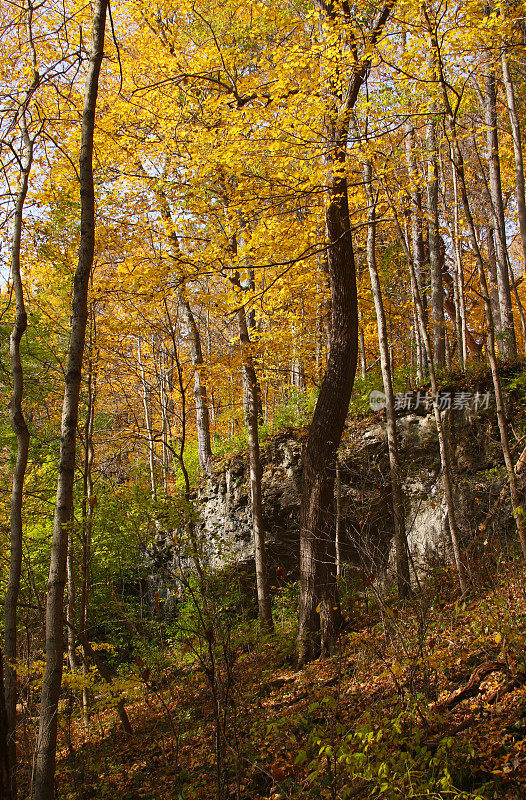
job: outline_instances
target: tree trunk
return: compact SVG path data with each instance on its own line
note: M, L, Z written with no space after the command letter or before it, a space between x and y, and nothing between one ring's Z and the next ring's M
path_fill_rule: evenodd
M263 521L262 492L262 475L259 442L259 395L257 378L252 356L250 352L251 345L244 306L237 311L246 397L246 420L248 435L251 503L257 590L259 614L259 618L262 629L266 632L273 630L273 624L266 558L265 535Z
M10 760L8 752L8 747L9 727L5 703L4 684L3 657L1 648L0 650L0 800L12 800L10 772Z
M29 176L33 159L33 143L29 138L24 113L22 125L24 144L20 187L15 208L13 236L11 251L11 269L16 312L14 325L10 335L9 348L13 385L13 392L9 405L9 419L17 444L16 460L13 475L10 509L10 550L9 575L4 604L5 666L5 700L8 725L8 757L10 764L11 794L16 798L16 748L15 744L16 726L17 682L16 668L17 652L17 610L21 576L23 531L22 515L24 482L28 459L30 435L23 412L22 405L24 389L24 379L20 348L21 341L27 327L27 317L21 273L20 255L24 205L28 189Z
M497 265L494 241L494 230L490 225L487 229L487 239L486 237L488 256L488 270L489 278L490 298L494 327L497 334L501 332L501 320L498 285L497 278Z
M81 643L87 638L91 566L91 546L93 519L95 504L95 499L93 495L93 487L92 470L94 454L93 439L93 426L97 387L96 382L96 360L93 356L93 345L96 334L95 307L92 302L90 317L89 353L87 383L87 406L84 427L83 499L82 504L82 543L81 586L79 616L79 627ZM89 727L89 711L90 699L88 687L83 685L82 694L82 706L84 726L87 733ZM82 669L85 680L88 674L87 661L87 654L83 647Z
M486 71L485 83L484 108L487 139L490 193L495 223L497 259L497 279L500 310L501 328L498 340L500 353L507 359L513 359L517 357L517 351L507 259L507 252L504 207L502 192L498 135L497 124L495 71L490 66ZM491 56L488 51L487 57L489 62Z
M327 266L332 302L332 326L329 356L309 432L304 456L300 516L300 588L298 642L299 665L305 664L319 653L326 656L334 642L340 621L340 607L336 580L334 518L334 485L336 457L344 427L356 371L358 351L358 321L356 268L350 222L347 179L343 174L345 163L350 116L362 84L370 71L372 52L389 16L394 0L388 0L382 4L365 37L365 54L361 59L356 56L355 70L343 94L331 86L330 110L326 120L326 157L329 174L327 185L328 201L326 212ZM321 2L322 9L334 23L335 7ZM351 14L345 3L341 8L346 20Z
M386 425L392 490L394 542L398 592L401 597L407 597L411 591L408 554L405 527L405 514L403 493L400 477L400 471L396 424L395 405L390 362L387 328L380 283L376 261L376 206L372 189L372 165L367 161L364 165L364 181L368 207L367 214L368 219L367 238L367 259L376 314L381 366L384 389L386 397Z
M94 258L95 236L95 201L93 175L93 141L99 74L103 55L107 0L95 0L93 26L93 44L86 81L82 122L80 165L81 231L78 261L73 291L71 329L62 416L58 479L46 611L46 664L43 680L39 729L35 761L34 796L36 800L53 800L59 699L61 684L64 647L63 630L68 527L72 522L77 420L88 309L87 303L89 280Z
M443 370L446 365L445 342L445 325L443 299L444 293L442 277L442 260L440 256L440 238L438 204L439 186L436 147L435 119L430 119L427 124L427 158L428 167L427 190L428 220L428 237L431 283L431 312L433 327L433 349L435 369Z
M417 309L422 339L427 352L431 386L433 398L433 408L438 437L441 462L443 483L447 509L451 541L461 590L464 595L468 588L466 570L462 554L459 531L456 520L455 507L451 478L451 473L449 457L445 433L438 401L438 385L434 368L432 348L425 325L424 311L413 265L408 249L406 255L411 277L411 281Z
M66 614L68 647L68 659L71 672L75 673L77 668L75 637L71 626L75 626L76 587L74 561L74 539L73 526L70 525L68 531L67 562L67 599Z
M412 185L411 197L412 201L412 217L411 228L413 259L415 270L426 317L426 327L427 325L427 307L425 289L425 252L422 228L422 191L418 183L418 172L415 161L414 148L414 129L412 124L409 120L406 126L406 160ZM417 382L421 383L427 373L426 356L425 349L421 342L420 333L418 323L415 328L415 336L417 353L416 374Z
M150 477L151 496L155 501L157 494L155 468L155 453L153 432L148 401L148 389L142 355L141 341L141 337L137 336L137 353L140 372L141 384L141 396L143 404L144 413L148 444L149 467Z
M194 369L194 395L196 411L196 421L198 444L198 456L201 470L205 476L210 473L210 463L212 456L207 389L201 375L201 370L204 363L200 337L193 313L187 300L180 296L180 308L189 336L190 355Z
M465 298L465 288L464 275L460 243L459 216L458 191L456 172L453 166L452 174L453 178L454 205L453 214L453 230L454 234L453 239L457 279L458 293L458 307L460 315L460 325L461 369L465 371L468 356L466 307Z
M520 124L516 109L514 89L505 52L503 49L502 56L502 71L513 142L515 162L516 194L519 222L524 261L524 265L526 269L526 210L524 165L522 149Z
M332 332L328 362L310 428L304 457L300 522L301 537L300 558L299 663L304 664L320 653L327 655L334 641L339 623L339 603L336 580L334 520L334 482L337 452L343 431L356 370L358 350L358 327L356 273L349 217L346 178L333 181L327 217L328 263L332 302ZM321 643L317 640L321 622Z

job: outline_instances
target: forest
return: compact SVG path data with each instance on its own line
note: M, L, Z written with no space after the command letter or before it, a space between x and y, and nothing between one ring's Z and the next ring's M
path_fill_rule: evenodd
M135 0L3 0L0 11L0 800L135 800L142 797L175 800L523 799L526 795L526 214L526 4L520 0Z

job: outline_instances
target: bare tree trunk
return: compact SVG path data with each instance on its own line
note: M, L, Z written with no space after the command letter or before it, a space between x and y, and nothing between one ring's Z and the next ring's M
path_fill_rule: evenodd
M448 519L454 556L461 590L463 594L467 591L468 587L465 565L463 560L458 526L456 521L455 506L451 478L451 473L449 457L445 433L438 401L438 385L434 368L433 355L428 335L425 328L424 311L412 262L409 256L408 264L411 274L411 280L417 308L422 339L427 353L433 403L433 408L439 443L444 491L448 513Z
M3 655L0 648L0 800L12 800L13 796L11 791L10 762L8 751L8 747L9 727L5 703L4 684Z
M525 189L524 166L521 137L521 132L519 120L516 108L514 88L505 52L503 48L502 55L502 72L504 85L506 93L507 104L513 141L515 162L516 190L516 196L520 230L524 261L524 265L526 269L526 208Z
M497 266L494 242L494 232L493 227L489 226L487 230L487 239L486 237L488 256L488 270L489 276L490 298L494 326L496 334L499 334L501 330L501 318L497 277Z
M180 297L180 308L189 336L190 355L194 369L194 395L196 411L196 422L198 442L198 454L201 470L205 475L210 473L210 463L212 456L210 433L210 424L207 392L206 385L202 379L201 372L204 362L199 331L196 324L194 316L188 301Z
M419 176L415 161L414 148L414 129L412 124L409 120L406 126L406 159L409 175L413 184L411 193L412 203L412 215L411 228L413 259L414 265L426 316L426 327L427 325L427 310L426 297L424 289L425 281L425 253L422 229L422 191L418 183ZM427 372L425 349L422 345L418 323L415 328L415 337L417 352L416 378L418 383L422 382Z
M245 400L245 410L248 438L251 507L255 557L256 583L260 624L264 632L273 631L273 623L266 557L265 535L263 521L262 490L262 476L259 441L259 432L260 390L251 350L251 342L249 333L245 306L241 305L237 311L238 329L241 351ZM232 284L239 289L243 289L237 273L231 279ZM235 235L231 238L231 251L237 254L237 239Z
M441 370L446 366L445 339L445 325L443 300L444 294L442 275L442 260L440 256L440 238L438 205L439 185L438 168L436 150L436 136L434 119L430 119L427 124L427 157L428 169L427 188L429 256L431 280L431 311L433 327L433 348L435 369Z
M248 435L251 506L255 557L256 581L260 624L264 631L269 633L273 628L273 624L266 558L265 535L263 521L262 492L262 475L259 442L259 394L257 377L250 349L251 344L244 305L237 311L246 397L246 420Z
M460 317L460 345L461 351L460 355L461 369L465 370L467 363L468 356L467 335L466 305L465 300L465 287L464 276L460 244L458 192L456 173L454 167L452 171L453 179L454 200L453 219L453 226L454 234L453 238L454 246L458 291L458 302Z
M341 617L336 579L334 521L334 486L336 455L343 432L356 371L358 352L358 321L356 269L350 222L347 180L344 173L350 116L361 87L371 67L371 54L389 16L394 0L387 0L381 6L364 38L364 54L361 59L356 55L355 71L343 93L335 88L331 98L331 109L326 118L326 155L329 174L327 185L328 201L326 211L327 263L332 305L332 328L329 357L309 431L304 455L300 517L300 591L298 637L299 665L305 664L320 652L327 655L335 641ZM334 23L335 6L320 3L325 12ZM349 7L344 3L342 10L346 22L350 16Z
M362 320L362 314L360 305L358 310L359 328L359 344L360 360L361 376L363 382L366 378L367 368L366 354L365 347L365 340L363 327Z
M398 592L401 597L407 597L411 591L405 523L405 513L400 471L392 374L389 356L389 347L386 320L376 260L376 204L372 188L372 169L370 161L364 164L364 181L368 207L367 250L367 259L376 314L381 366L384 389L386 397L386 425L392 490L394 542Z
M338 457L336 461L335 484L335 550L336 572L337 579L341 576L341 567L342 563L341 554L341 474L339 458Z
M16 748L15 744L17 692L16 662L17 658L17 610L20 585L22 561L23 525L22 516L24 480L27 466L30 436L23 412L24 377L20 349L21 341L27 327L27 313L25 307L20 258L24 203L27 196L29 177L33 159L33 143L29 137L24 112L22 118L22 129L24 148L21 175L21 183L16 202L11 257L11 271L16 312L14 325L10 337L9 348L13 385L13 392L9 405L9 420L18 445L13 476L10 509L10 550L9 575L4 604L5 666L5 699L8 724L8 757L10 764L11 794L16 797Z
M517 357L517 352L508 268L504 208L502 192L496 105L496 82L494 69L490 65L486 71L485 82L484 108L487 137L489 176L490 192L495 223L497 258L497 278L500 310L501 326L499 341L499 349L505 359L512 359ZM491 56L488 51L487 57L489 62Z
M400 224L394 204L384 183L386 192L394 217L395 224L398 230L400 242L403 248L410 274L412 290L422 339L427 354L433 403L433 409L437 431L442 470L442 477L446 502L452 547L461 590L463 594L467 591L468 586L465 566L463 561L461 548L459 531L456 519L454 499L451 478L451 471L447 443L438 400L438 385L434 368L432 347L425 323L424 309L408 241Z
M68 527L72 521L77 422L83 358L88 310L87 303L89 280L94 258L95 236L95 198L93 176L93 142L95 115L100 69L103 55L107 0L95 0L93 24L93 44L86 81L82 122L80 164L81 230L78 263L74 281L70 340L62 417L59 468L46 611L46 663L43 681L38 739L35 757L34 800L53 800L58 716L58 703L61 686L64 647L63 630Z
M95 307L92 302L90 315L89 353L87 383L87 406L84 427L83 499L82 504L82 544L81 587L79 617L79 627L81 643L87 638L91 573L91 546L93 519L96 498L94 498L92 472L94 454L93 439L93 427L97 387L96 380L96 360L93 355L93 348L96 337L96 330ZM82 705L84 725L86 732L89 728L89 713L90 700L88 686L84 685L82 691ZM87 661L87 654L83 646L82 672L86 680L88 672Z
M66 614L68 645L68 659L71 672L75 673L77 668L76 651L75 637L71 626L75 626L76 587L74 563L74 543L73 526L69 525L68 534L67 558L66 562L67 568L67 597Z
M155 468L155 454L153 432L148 401L148 389L142 355L141 342L141 337L137 336L137 343L138 362L140 371L141 383L141 396L143 404L145 422L147 434L150 478L151 496L155 501L157 494Z

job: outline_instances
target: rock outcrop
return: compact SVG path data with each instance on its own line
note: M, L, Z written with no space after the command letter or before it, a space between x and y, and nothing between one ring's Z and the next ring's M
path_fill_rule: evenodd
M369 573L388 579L391 565L392 518L389 471L385 426L379 413L375 419L355 423L347 428L340 450L340 523L342 534L342 561ZM433 414L423 410L419 413L402 413L397 422L406 506L406 527L413 572L420 576L436 564L451 561L447 513L442 494L439 451ZM467 548L483 547L491 531L479 536L479 526L502 488L504 477L494 413L490 405L489 410L450 409L446 416L459 522ZM284 431L267 442L263 449L263 500L270 570L282 566L292 578L298 573L298 527L302 458L306 432ZM247 457L239 453L216 468L214 475L201 485L197 494L201 519L201 532L209 539L213 561L218 565L231 561L250 563L253 555ZM510 507L507 501L494 521L494 530L504 533L514 526Z

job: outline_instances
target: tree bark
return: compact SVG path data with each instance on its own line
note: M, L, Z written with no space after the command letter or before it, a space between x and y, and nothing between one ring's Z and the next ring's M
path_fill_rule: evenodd
M369 161L364 164L364 182L367 200L367 260L369 271L377 321L382 376L386 401L386 424L392 492L393 516L393 523L397 585L400 597L408 597L411 592L407 543L405 527L405 515L404 502L400 472L393 385L389 353L388 335L380 282L376 262L376 204L372 189L372 167Z
M251 506L255 557L256 583L260 624L263 631L270 632L273 628L273 623L266 557L265 535L263 521L262 490L262 476L259 441L259 388L252 356L250 351L251 345L246 316L245 307L241 306L237 312L246 398L246 420L248 436Z
M192 311L188 301L180 296L180 309L188 331L190 355L194 369L194 396L196 411L196 421L198 444L198 456L201 470L205 476L210 473L210 464L212 456L207 389L201 375L201 370L204 362L199 331Z
M414 127L409 120L406 126L406 159L409 175L412 185L411 190L412 210L411 231L413 258L414 266L426 317L426 327L427 325L427 304L425 290L425 252L422 228L422 192L419 182L418 170L415 162L414 147ZM416 372L417 382L422 382L427 373L426 356L425 349L422 344L418 324L415 329L415 335L417 355Z
M516 196L520 230L524 261L525 269L526 267L526 209L525 186L523 152L522 154L521 130L519 120L516 108L514 88L505 52L503 49L501 61L503 80L506 93L507 104L513 141L515 164L516 190Z
M30 435L23 412L24 377L20 348L21 341L27 327L27 314L25 306L20 259L24 203L27 195L29 176L33 160L33 143L29 137L24 112L22 118L22 130L24 150L21 173L21 183L15 208L13 235L11 251L11 270L16 311L14 324L10 335L9 348L13 385L13 391L9 406L9 419L17 444L16 460L13 475L10 508L10 550L9 575L4 604L5 670L5 700L8 725L8 757L10 764L11 794L16 797L16 748L15 743L16 723L17 687L16 663L17 657L17 610L21 576L23 531L22 511L24 482L28 459Z
M484 107L487 140L490 194L495 222L497 261L497 279L500 309L501 327L498 339L499 349L503 357L509 360L517 357L517 351L507 259L507 253L504 206L502 192L496 104L496 82L494 69L490 66L486 71L485 82ZM487 57L489 62L490 56L488 52Z
M3 659L2 651L0 648L0 800L12 800L10 772L10 760L8 752L8 747L9 727L5 703L4 682Z
M141 339L140 334L137 338L137 354L140 373L141 385L141 396L143 404L144 413L148 444L148 456L150 479L151 497L155 500L157 496L157 488L155 470L155 452L153 431L148 400L148 390L142 354Z
M427 189L429 258L431 281L431 312L433 328L433 349L435 369L442 370L446 365L445 338L445 324L443 299L444 293L442 277L442 260L440 256L440 238L438 204L439 186L439 179L436 149L436 142L435 121L431 118L427 124L427 162L428 166Z
M460 244L459 215L458 190L456 172L453 166L452 170L454 199L453 220L453 239L456 269L458 292L458 307L460 315L460 327L461 369L465 370L467 364L468 352L468 346L467 341L468 335L466 313L464 274Z
M497 277L497 265L494 240L494 229L490 225L487 229L487 238L488 266L490 297L494 327L497 335L501 330L501 318Z
M87 406L84 427L83 499L82 504L82 552L80 606L79 611L79 627L81 643L87 638L91 574L91 548L93 517L96 500L93 494L93 486L92 469L94 456L93 435L93 426L97 388L96 373L96 359L93 355L93 347L96 336L96 327L95 306L92 302L90 312L89 352L87 383ZM90 699L88 686L83 686L82 693L82 708L85 731L89 729L89 713ZM83 647L82 671L86 679L88 673L87 662L87 654Z
M395 0L388 0L382 4L365 37L365 55L360 59L357 55L355 69L348 85L340 95L338 88L331 86L330 108L326 121L326 160L330 173L327 185L328 201L326 212L327 265L332 303L332 327L329 356L309 432L304 455L300 517L300 588L298 642L299 665L303 665L318 654L327 655L335 641L340 621L340 607L336 580L334 514L334 487L336 455L344 428L356 371L358 352L358 321L356 268L350 222L347 180L344 173L350 117L361 87L370 70L373 49L388 19ZM322 9L334 23L334 7L321 2ZM351 13L345 4L342 9L346 19Z
M88 313L87 301L90 275L93 264L95 243L95 198L93 176L93 144L96 105L100 70L103 56L107 0L94 0L93 42L85 88L82 122L80 162L81 228L78 262L73 290L71 328L62 417L58 478L46 610L46 664L43 680L39 729L35 759L34 794L35 800L53 800L58 717L58 703L61 685L64 645L63 629L68 527L72 521L77 422L83 357Z

